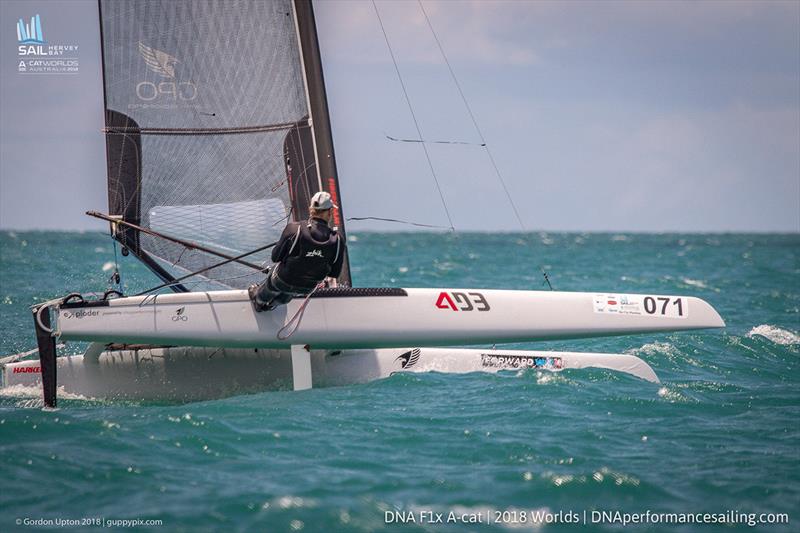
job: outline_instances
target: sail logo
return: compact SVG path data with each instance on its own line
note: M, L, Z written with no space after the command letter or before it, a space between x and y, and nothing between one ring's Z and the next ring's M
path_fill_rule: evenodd
M45 44L45 41L43 37L40 14L37 14L33 17L31 17L30 23L26 24L21 18L18 20L16 29L17 33L18 41L21 44Z
M139 41L138 46L139 53L148 71L161 77L163 81L142 81L136 84L136 95L140 101L163 105L162 100L166 102L168 106L172 103L191 101L197 98L197 88L194 82L176 79L176 65L180 63L177 57Z
M435 306L440 309L448 309L454 311L488 311L491 309L489 304L484 295L478 292L471 292L467 293L454 291L450 293L446 292L441 292L438 297Z
M149 69L157 74L167 78L175 78L175 64L179 61L175 57L163 51L149 47L141 42L139 42L139 51Z

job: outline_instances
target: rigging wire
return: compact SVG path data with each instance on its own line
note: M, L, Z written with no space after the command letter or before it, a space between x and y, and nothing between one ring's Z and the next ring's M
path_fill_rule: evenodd
M177 285L182 285L186 287L194 287L203 284L207 284L210 282L224 284L220 282L226 282L239 279L248 278L259 275L258 273L249 273L233 276L228 276L216 278L202 276L204 279L197 281L193 281L184 283L179 281L175 281L164 284L133 295L134 296L158 296L155 291L171 287ZM226 291L230 289L230 287L226 287ZM266 264L265 269L269 267ZM192 273L193 276L198 273Z
M314 287L305 297L301 305L295 313L276 334L277 339L282 341L286 340L296 332L302 321L306 309L310 301L310 299L317 290L324 287L324 282L321 282Z
M437 140L433 141L420 139L412 139L396 138L384 133L384 135L387 139L395 142L416 143L441 144L467 145L470 146L485 146L485 143L476 143L463 141L447 140Z
M229 257L224 261L216 263L185 275L174 280L169 281L136 294L133 296L141 296L179 283L191 277L193 277L208 271L234 262L241 263L243 258L273 247L278 244L278 241L266 245L244 253L234 257ZM244 275L231 278L220 278L220 280L234 279L240 277L245 277L254 275L257 273L249 273ZM208 280L219 281L213 278L206 278ZM263 271L262 268L259 272Z
M356 221L373 220L397 223L410 225L419 227L423 227L441 229L452 229L445 226L433 225L402 220L398 219L378 217L368 216L363 217L348 217L346 221Z
M516 206L496 163L489 147L478 125L477 121L451 65L446 55L439 39L431 23L427 13L421 0L417 0L427 24L432 34L455 85L467 111L480 140L482 145L485 149L492 166L497 177L513 210L517 220L523 232L527 231Z
M371 0L374 9L390 55L400 84L418 135L419 139L423 139L423 136L401 74L393 51L375 0ZM423 148L427 162L433 178L445 212L449 222L451 231L455 230L451 215L448 208L428 150L424 142L420 144Z
M455 86L458 92L480 140L482 146L485 150L495 174L505 194L523 233L527 233L527 230L509 190L475 117L461 86L449 61L439 38L433 27L429 17L424 7L422 0L417 0L424 17L449 72ZM541 265L539 267L543 275L545 282L552 291L553 289L551 282L547 273Z

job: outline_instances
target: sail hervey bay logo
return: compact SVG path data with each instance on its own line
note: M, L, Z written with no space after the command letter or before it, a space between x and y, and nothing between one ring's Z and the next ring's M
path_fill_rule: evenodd
M43 37L40 14L37 14L30 19L30 23L27 24L20 18L17 23L17 32L18 42L21 44L46 44Z
M18 44L17 49L17 65L19 73L44 74L50 73L61 74L77 74L79 69L78 50L79 46L75 44L56 44L45 41L41 16L37 13L28 20L21 18L15 23Z
M156 74L159 78L153 81L147 80L138 82L136 86L136 94L139 100L146 104L133 104L129 107L135 108L148 107L155 105L159 107L174 107L180 102L187 102L197 99L197 86L192 82L179 78L175 67L182 62L175 56L163 50L148 45L143 42L138 41L138 50L148 72Z

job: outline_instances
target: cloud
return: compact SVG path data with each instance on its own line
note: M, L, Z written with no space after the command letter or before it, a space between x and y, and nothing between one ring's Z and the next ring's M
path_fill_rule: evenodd
M427 0L423 4L450 60L476 66L484 65L535 66L545 63L558 64L592 61L653 67L675 65L684 68L693 64L705 70L736 67L756 53L760 69L784 68L796 59L800 41L797 31L800 3L773 1L699 2L671 1L632 2L628 1L496 1L475 0L456 2ZM363 0L316 3L318 26L325 39L325 51L333 60L357 63L381 63L389 60L372 3ZM417 1L377 1L380 13L396 55L405 63L431 64L440 63L441 57Z

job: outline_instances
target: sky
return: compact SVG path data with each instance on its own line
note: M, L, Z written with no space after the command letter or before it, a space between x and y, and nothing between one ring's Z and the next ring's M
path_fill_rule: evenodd
M424 6L491 153L521 215L523 229L551 231L800 231L800 1L612 2L424 1ZM106 229L106 225L82 214L89 209L107 211L99 37L96 1L0 1L0 229ZM448 227L447 216L420 144L392 142L385 137L418 137L371 2L358 1L317 1L315 5L345 216L379 216ZM480 141L417 1L378 1L377 5L425 140ZM456 230L512 231L521 229L484 148L472 145L430 144L431 161ZM16 21L39 13L48 41L78 44L79 73L31 75L18 73ZM351 221L348 230L409 230L409 226Z

